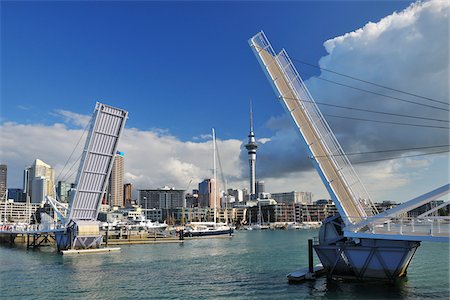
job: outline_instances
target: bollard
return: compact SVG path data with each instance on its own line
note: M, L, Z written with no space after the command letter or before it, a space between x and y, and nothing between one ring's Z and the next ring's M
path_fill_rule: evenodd
M184 231L182 228L179 232L179 240L184 240Z
M108 243L109 229L109 224L107 225L106 236L106 247L108 247Z
M309 273L314 273L313 260L313 241L312 239L308 239L308 255L309 269Z

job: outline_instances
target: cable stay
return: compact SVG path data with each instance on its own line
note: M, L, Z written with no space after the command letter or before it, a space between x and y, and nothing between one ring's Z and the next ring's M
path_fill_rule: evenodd
M450 151L448 150L445 150L441 151L425 153L401 156L385 158L382 158L370 160L355 161L351 161L352 164L363 164L376 162L394 160L415 157L427 156L437 154L449 153ZM310 157L311 159L318 158L323 158L327 157L328 158L341 156L343 155L331 155L327 156L316 156ZM348 155L353 155L351 154L345 154ZM360 153L363 154L367 154L365 153Z
M413 93L397 89L376 83L366 80L361 79L356 77L344 74L330 69L324 68L314 64L310 63L294 58L291 57L291 59L300 63L331 73L348 78L354 80L369 84L386 89L400 93L420 98L428 100L433 102L440 103L446 105L450 105L448 102L438 100L428 97L423 96ZM303 73L307 76L309 74Z
M450 123L450 121L448 120L432 118L424 117L422 116L412 115L393 113L382 111L373 110L346 106L333 104L317 101L315 101L316 104L326 106L339 108L359 111L386 115L404 117L416 119L426 120L440 122ZM305 100L301 100L302 99L298 100L299 101L308 103L312 103L311 101ZM284 98L288 100L297 101L297 100L298 99L289 98Z
M420 124L404 123L398 122L386 121L370 119L360 118L345 116L341 116L329 114L322 114L325 116L337 118L348 119L360 121L364 121L380 123L391 124L397 125L410 126L428 128L445 129L449 130L450 128L450 127L443 126L439 126Z
M413 155L408 155L399 157L383 158L371 160L361 161L355 162L351 162L354 164L364 164L368 163L384 161L400 159L415 157L425 156L437 154L449 153L450 152L449 150L445 150L445 151L434 152L430 153L425 153Z
M361 152L345 153L345 155L349 156L353 155L357 155L374 154L391 152L410 151L414 151L426 149L440 148L445 147L450 147L449 143L446 145L429 146L419 147L414 147L399 149L381 150L369 151ZM341 154L329 154L331 155L315 156L313 156L317 158L322 157L343 156Z
M434 105L416 102L409 100L404 99L393 96L388 95L365 89L338 82L320 77L315 76L302 71L301 73L304 75L308 76L312 76L317 79L330 83L345 87L356 90L372 94L383 97L408 103L435 109L446 111L450 111L450 109L444 108L439 107Z
M64 165L62 169L57 176L55 182L58 182L58 180L65 169L68 163L69 162L78 146L87 130L90 126L92 122L93 118L93 116L92 115L89 121L84 128L82 133L76 144L67 160ZM72 166L71 169L72 169L74 164L81 158L81 154L80 156L77 160ZM66 174L66 176L69 171L70 173L70 169ZM60 181L64 181L63 179Z

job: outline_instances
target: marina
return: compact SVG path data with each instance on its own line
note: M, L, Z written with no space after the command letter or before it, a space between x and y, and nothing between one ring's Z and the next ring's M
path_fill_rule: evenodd
M448 36L448 2L436 0L412 2L310 2L219 3L129 2L55 5L51 3L1 3L6 9L5 50L5 110L0 123L0 287L0 299L450 299L450 223L449 138L448 44L435 37Z

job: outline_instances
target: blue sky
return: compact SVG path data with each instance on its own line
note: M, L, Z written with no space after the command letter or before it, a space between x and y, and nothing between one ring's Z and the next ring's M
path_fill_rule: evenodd
M125 179L139 188L156 188L165 185L184 188L192 177L194 184L211 175L211 141L204 137L215 127L218 135L224 174L230 186L240 188L248 186L247 157L241 143L247 139L249 99L253 100L255 132L259 139L257 178L265 180L268 192L312 191L316 199L328 197L303 148L246 40L263 29L276 51L286 48L290 56L350 75L428 97L448 101L449 61L448 3L436 0L414 3L410 1L338 1L158 2L148 1L126 2L71 2L65 1L1 2L1 56L0 161L8 165L8 187L20 187L22 170L38 157L53 166L58 175L81 134L82 125L98 101L129 110L129 118L120 147L125 153ZM408 158L355 166L374 199L404 201L448 182L448 154ZM326 118L346 152L359 152L449 144L448 130L376 124L345 119ZM448 119L448 112L410 105L331 85L317 79L326 78L398 97L395 93L330 75L297 63L297 68L314 76L304 76L306 84L317 101L333 104L367 108L390 112ZM359 113L321 107L327 113L393 121L412 121L384 116ZM404 151L369 158L401 157L421 153L421 151Z
M282 113L282 108L275 100L274 95L247 43L248 38L263 29L273 42L290 50L291 56L315 63L326 53L322 44L326 40L361 27L369 21L377 21L384 16L408 6L409 2L398 1L374 2L226 2L65 2L2 2L2 51L1 59L2 85L2 121L51 123L55 121L48 113L55 109L64 109L84 114L91 113L94 102L98 100L128 109L130 113L129 126L145 129L152 128L168 129L170 133L184 140L209 132L211 127L216 126L222 138L245 138L248 125L248 101L252 96L254 103L256 129L260 136L267 133L263 124L275 113ZM26 112L22 108L32 108Z

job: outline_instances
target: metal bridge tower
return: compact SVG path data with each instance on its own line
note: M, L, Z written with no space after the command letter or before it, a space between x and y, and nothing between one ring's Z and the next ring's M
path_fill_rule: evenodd
M109 106L101 103L97 103L95 109L78 171L76 180L75 193L71 195L69 206L66 217L62 217L62 221L65 225L65 231L55 232L58 249L61 250L69 248L94 248L99 247L102 241L102 236L99 231L99 223L97 219L103 197L106 190L120 136L122 132L128 115L127 111Z
M319 243L314 247L329 276L354 277L361 279L370 278L377 278L393 280L406 274L406 270L417 248L423 240L449 242L449 223L439 219L404 219L402 214L436 199L450 190L450 184L446 185L380 214L372 203L369 195L353 168L332 131L303 82L284 48L279 54L275 53L264 33L260 32L250 39L249 43L286 111L291 118L305 146L306 150L338 210L339 214L324 221L319 234Z

